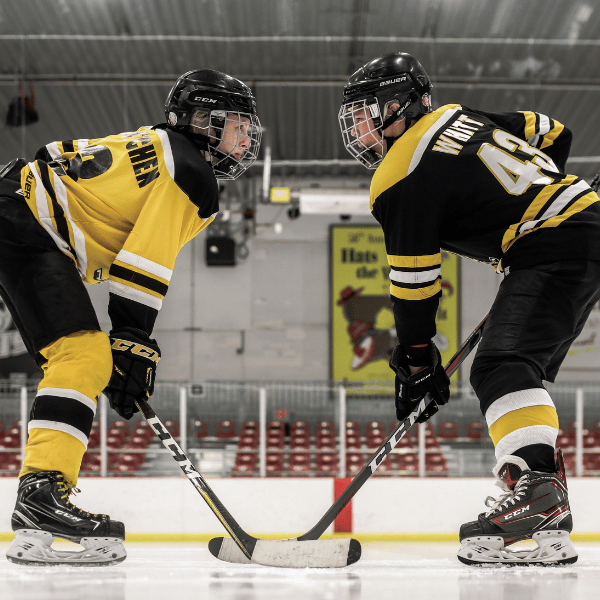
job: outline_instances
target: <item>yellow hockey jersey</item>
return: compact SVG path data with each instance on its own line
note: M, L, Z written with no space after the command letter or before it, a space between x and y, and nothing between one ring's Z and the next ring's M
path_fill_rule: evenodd
M182 247L213 220L218 210L218 184L210 166L197 144L187 136L157 125L98 139L52 142L38 151L34 160L21 170L21 182L25 199L36 219L51 236L59 249L74 261L84 281L91 285L108 279L110 295L109 313L114 327L129 325L150 333L168 287L177 255Z

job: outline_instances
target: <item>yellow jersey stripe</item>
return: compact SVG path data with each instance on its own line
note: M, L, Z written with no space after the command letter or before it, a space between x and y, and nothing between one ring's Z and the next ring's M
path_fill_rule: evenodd
M416 168L424 151L433 137L462 107L458 105L447 105L423 117L402 135L402 144L395 144L389 151L374 175L371 183L370 194L370 205L371 211L377 198L388 189L403 179Z
M388 263L391 267L406 268L417 268L432 267L441 265L441 252L433 255L411 256L387 255Z
M536 127L536 119L537 121L536 113L531 111L519 111L524 115L525 119L524 137L526 140L536 135L537 134Z
M439 279L430 286L415 289L398 287L393 284L390 285L390 294L397 298L405 300L423 300L432 297L441 291L441 280Z
M538 425L544 425L559 429L559 423L557 413L555 407L544 405L526 407L509 412L498 419L489 427L489 434L496 447L499 441L507 435L521 428Z
M539 149L543 149L553 144L555 140L562 132L564 128L564 125L557 121L554 121L554 128L548 133L543 136L544 140Z

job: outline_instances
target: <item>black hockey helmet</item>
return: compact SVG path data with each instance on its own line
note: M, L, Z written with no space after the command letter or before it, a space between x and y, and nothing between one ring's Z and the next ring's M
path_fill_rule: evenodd
M187 72L177 80L168 95L165 104L165 112L168 127L194 137L196 140L207 143L214 172L218 179L235 179L256 160L260 146L262 131L256 112L256 102L250 88L240 80L215 70L203 69ZM228 145L227 151L223 151L222 145L224 131L238 131L237 142ZM241 157L235 157L243 150Z
M432 111L430 92L433 86L423 66L412 56L406 53L398 52L384 55L371 61L360 68L350 77L345 87L342 105L338 116L345 146L352 156L368 168L376 168L384 156L373 148L363 145L356 135L354 114L361 110L373 120L373 131L383 140L383 131L399 119L406 118L407 123ZM400 106L393 114L386 117L388 105L396 101Z

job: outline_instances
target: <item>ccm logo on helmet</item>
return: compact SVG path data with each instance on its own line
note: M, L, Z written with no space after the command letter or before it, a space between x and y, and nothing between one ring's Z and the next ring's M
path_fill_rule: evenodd
M384 81L380 83L380 87L390 85L390 84L402 82L407 80L407 76L402 76L404 77L400 77L390 80Z
M217 103L218 101L217 99L204 97L200 96L196 96L194 97L189 99L191 100L199 102L213 103Z

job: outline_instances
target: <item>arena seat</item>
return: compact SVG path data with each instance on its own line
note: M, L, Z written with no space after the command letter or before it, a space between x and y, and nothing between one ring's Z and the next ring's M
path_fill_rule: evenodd
M337 476L339 468L337 455L333 453L320 453L315 455L315 472L317 476Z
M284 463L284 456L281 454L266 454L266 471L268 476L275 476L283 474L285 466Z
M310 436L311 428L309 422L300 420L292 422L290 429L290 435L305 435Z
M381 437L375 436L368 436L366 439L366 444L369 449L375 449L381 446L384 442L386 438L382 436Z
M346 453L346 470L348 475L351 476L357 473L364 467L366 460L364 455L359 453Z
M207 422L200 420L194 420L192 427L192 437L195 437L197 439L205 439L208 435L208 431Z
M467 424L466 436L468 440L477 441L481 440L485 434L487 428L485 424L481 422L472 422Z
M129 423L126 421L122 420L119 420L115 421L109 425L109 429L118 429L123 431L125 435L129 435L130 430Z
M446 421L439 424L438 429L438 437L442 439L449 440L455 440L459 438L459 432L458 423Z
M415 474L418 470L418 457L414 454L396 454L396 462L399 470L404 472L408 472L408 474Z
M361 449L362 447L362 442L359 436L347 435L345 443L347 449Z
M16 448L20 447L20 435L11 434L7 434L0 438L0 447L9 448Z
M283 422L277 421L271 421L267 423L267 435L278 435L285 436L285 426Z
M299 435L292 435L290 438L290 449L298 449L309 450L310 446L310 439L307 435L303 436Z
M285 438L280 435L268 435L266 441L266 449L269 451L283 451L285 444Z
M350 436L359 437L361 436L361 432L359 423L354 421L347 421L346 426L346 436Z
M238 449L243 450L250 449L254 449L258 448L259 444L259 439L258 435L244 435L239 438L238 443Z
M253 434L258 434L259 430L259 422L252 420L247 420L242 423L240 430L240 436L244 435Z
M245 475L252 474L257 472L258 461L258 457L256 454L244 453L238 453L236 456L234 465L232 471L232 475Z
M296 453L292 452L289 456L289 460L288 471L290 475L306 475L311 472L311 459L309 453Z
M445 457L440 453L435 453L431 454L427 454L425 457L425 465L426 471L428 475L437 476L443 476L447 475L448 471Z
M177 421L171 420L165 420L164 423L165 428L168 430L171 435L175 438L179 437L180 433L180 429L179 424Z
M377 430L383 433L385 428L383 422L371 421L366 423L365 429L365 433L367 437L374 435L381 435L378 433L373 433Z
M335 427L332 421L318 421L315 426L315 432L316 436L335 436Z
M324 436L320 437L316 437L315 446L317 450L332 449L333 451L336 447L336 438L332 436Z
M216 437L220 439L229 439L235 437L236 433L235 423L229 420L225 420L223 421L219 421L216 426Z

